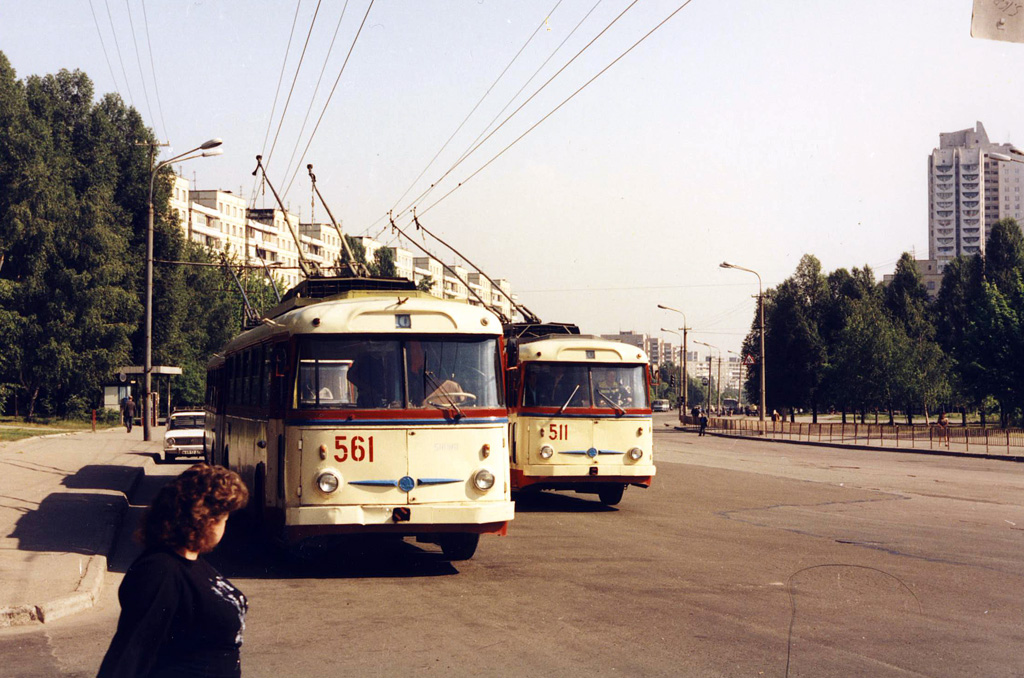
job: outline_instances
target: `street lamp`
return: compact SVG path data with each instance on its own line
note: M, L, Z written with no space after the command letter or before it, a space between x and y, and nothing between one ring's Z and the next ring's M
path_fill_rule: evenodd
M736 355L739 360L738 392L737 402L742 413L743 387L743 370L744 366L743 361L743 355L737 352L727 349L727 352L733 355Z
M682 372L681 376L682 386L681 415L684 415L688 410L688 386L687 363L687 340L688 328L685 314L680 310L660 304L657 304L658 309L666 310L683 315L683 327L679 329L683 330L682 347Z
M717 407L720 417L721 401L721 351L718 347L705 342L696 341L694 342L712 349L718 352L718 376L716 380L716 391L718 395ZM712 357L709 352L708 361L708 403L711 404L710 391L712 372Z
M759 285L758 303L759 309L760 371L760 399L758 415L761 422L765 420L766 395L765 374L765 348L764 303L762 281L760 275L754 270L731 263L723 261L720 265L721 268L734 269L752 273L757 277Z
M222 150L217 148L224 142L219 138L213 138L188 151L158 163L153 167L149 186L146 273L145 329L144 334L144 387L142 408L144 441L151 441L150 406L150 397L152 382L152 318L154 218L153 195L155 179L159 170L166 165L199 157L207 157L221 154ZM150 162L152 166L155 146L161 144L148 144L150 148ZM203 152L194 155L198 150Z
M682 393L685 386L682 364L681 362L679 367L680 385L680 396L678 401L678 405L680 409L680 415L682 415L684 410L683 399ZM681 344L685 343L684 336L678 331L665 328L661 328L661 331L674 334L680 338Z

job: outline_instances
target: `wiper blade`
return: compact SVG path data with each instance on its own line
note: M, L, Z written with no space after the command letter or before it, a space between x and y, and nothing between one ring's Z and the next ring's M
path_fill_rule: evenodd
M603 398L607 402L621 415L627 414L625 409L624 409L618 404L609 398L609 397L599 390L594 389L599 397Z
M558 414L562 414L565 410L573 398L576 394L580 387L578 383L573 391L565 402L558 411Z

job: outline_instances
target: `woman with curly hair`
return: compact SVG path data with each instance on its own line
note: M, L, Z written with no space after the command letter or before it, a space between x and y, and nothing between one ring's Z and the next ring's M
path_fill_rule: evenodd
M145 549L128 570L118 591L121 610L118 627L98 673L99 678L152 678L196 676L206 678L236 678L240 676L239 650L242 640L247 601L244 595L200 556L214 548L222 538L229 513L244 507L249 493L238 475L226 468L202 463L192 466L160 490L138 532Z

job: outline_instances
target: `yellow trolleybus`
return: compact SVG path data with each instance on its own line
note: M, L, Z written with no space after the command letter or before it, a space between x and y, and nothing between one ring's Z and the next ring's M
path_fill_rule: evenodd
M513 490L552 489L597 494L602 502L611 506L619 502L627 485L648 487L656 471L653 458L652 419L649 398L649 360L642 350L623 343L580 335L574 326L564 326L561 334L519 338L510 342L510 412L510 437L512 441L511 479Z
M514 509L510 496L508 422L503 393L500 321L489 311L463 303L439 300L407 288L389 291L357 289L359 279L312 279L299 284L265 321L230 341L208 365L206 457L240 472L252 492L251 506L268 527L291 544L320 535L387 533L439 544L446 556L454 560L472 558L481 533L505 534Z

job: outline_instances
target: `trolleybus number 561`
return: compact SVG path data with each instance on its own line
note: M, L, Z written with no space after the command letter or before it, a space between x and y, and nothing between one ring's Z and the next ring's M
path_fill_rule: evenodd
M337 462L343 462L349 459L356 462L360 462L365 460L371 463L374 461L374 445L373 436L369 436L365 439L361 436L352 436L349 444L347 436L335 436L335 448L341 452L333 456Z

